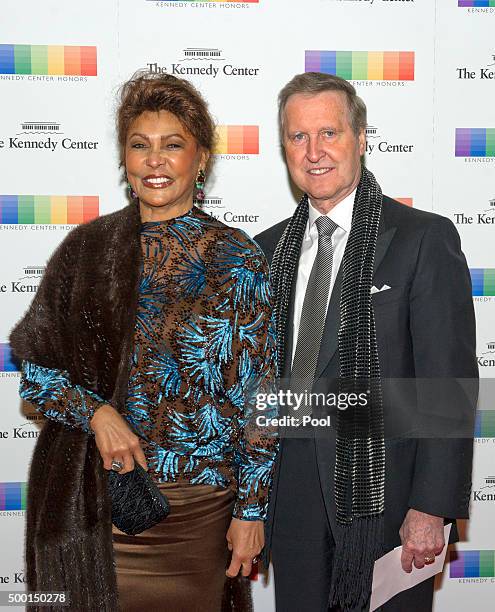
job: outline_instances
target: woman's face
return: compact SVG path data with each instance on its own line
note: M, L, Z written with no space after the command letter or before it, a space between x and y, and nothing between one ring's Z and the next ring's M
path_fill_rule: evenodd
M172 218L186 212L192 207L195 182L200 168L204 169L209 155L173 114L167 111L162 110L157 112L145 111L131 123L127 135L125 153L125 164L128 180L139 200L143 220L162 220Z

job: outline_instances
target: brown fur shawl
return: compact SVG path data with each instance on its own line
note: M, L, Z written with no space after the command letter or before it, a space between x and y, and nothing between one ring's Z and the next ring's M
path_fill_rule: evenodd
M119 410L124 406L138 291L140 256L140 219L137 207L132 206L77 227L66 238L51 258L35 298L24 317L11 333L10 341L15 357L44 366L68 371L71 381L97 393ZM29 473L26 536L26 574L29 590L45 591L66 590L70 592L71 610L112 611L117 610L117 593L113 559L109 500L106 494L106 476L93 437L48 420L37 442Z
M62 243L51 258L37 293L26 314L11 333L10 342L15 356L21 360L28 360L43 366L67 371L72 382L95 392L118 410L122 410L125 403L137 305L141 258L140 233L141 223L138 207L132 204L124 209L75 228ZM93 436L49 420L40 435L34 452L29 476L26 533L26 574L29 591L65 590L70 592L70 609L100 612L118 610L116 581L113 559L110 506L106 490L106 475ZM224 593L224 610L249 610L251 606L247 584L244 580L240 589L229 584Z

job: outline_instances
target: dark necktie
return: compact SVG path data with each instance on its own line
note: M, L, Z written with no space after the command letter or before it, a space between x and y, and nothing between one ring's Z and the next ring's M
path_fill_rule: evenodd
M333 257L332 235L338 225L328 217L322 215L316 221L318 233L318 248L316 257L310 274L302 308L297 341L291 373L291 390L296 393L311 392L326 318L326 313L331 280ZM311 407L302 404L298 414L292 413L298 417L311 414Z

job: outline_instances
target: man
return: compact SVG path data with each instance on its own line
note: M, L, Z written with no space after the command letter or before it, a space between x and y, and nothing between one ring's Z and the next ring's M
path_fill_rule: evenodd
M271 496L265 553L271 552L275 578L276 605L279 612L317 612L331 610L366 610L369 606L373 564L377 557L402 544L402 570L429 565L444 547L444 523L468 516L472 454L472 402L455 378L477 380L474 317L469 274L455 227L447 218L407 207L383 195L373 175L360 164L365 151L366 107L347 80L319 73L305 73L292 78L279 95L280 133L290 175L304 196L292 216L256 236L272 267L282 388L319 392L365 390L366 406L333 412L329 427L299 427L284 432ZM394 597L382 610L410 612L432 610L433 579ZM320 407L308 406L306 415L318 416Z

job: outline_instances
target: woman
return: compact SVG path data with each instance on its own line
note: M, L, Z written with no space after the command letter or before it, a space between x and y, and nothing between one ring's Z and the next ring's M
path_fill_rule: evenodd
M271 391L275 378L275 354L267 265L257 245L244 232L224 225L193 205L194 191L200 200L214 135L214 126L203 99L189 82L166 75L140 75L123 85L117 119L120 154L133 202L129 207L74 229L52 257L32 306L10 336L16 356L23 360L20 396L36 405L49 418L35 449L30 473L26 554L29 588L35 590L68 589L73 609L115 610L117 593L121 610L220 611L226 576L249 575L253 560L263 547L263 524L276 446L274 434L254 427L255 393ZM103 468L127 473L136 461L147 469L171 504L169 517L138 536L127 536L113 527L113 546ZM117 572L112 571L112 552Z

